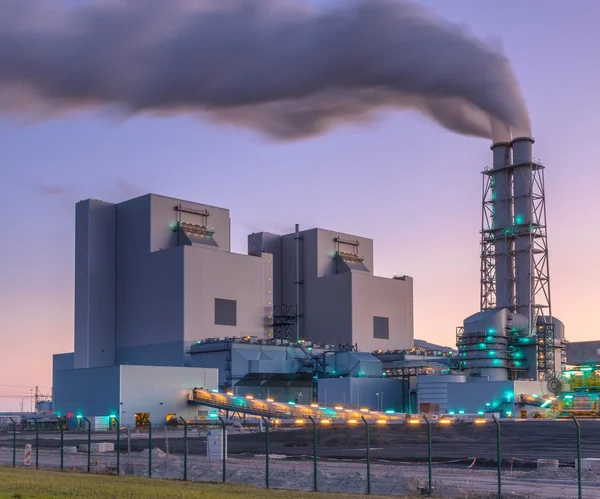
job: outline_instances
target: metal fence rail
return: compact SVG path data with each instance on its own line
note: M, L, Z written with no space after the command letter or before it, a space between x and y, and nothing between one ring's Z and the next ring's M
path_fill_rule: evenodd
M276 424L273 419L262 416L260 426L235 425L220 416L216 420L192 423L183 420L176 426L153 426L149 420L142 428L123 428L117 420L113 431L92 432L89 422L80 430L42 430L37 423L21 429L15 420L0 436L0 466L129 475L197 481L247 483L262 487L386 495L417 494L434 497L497 497L553 499L600 499L600 422L591 420L535 421L480 420L467 422L459 421L444 424L428 418L407 419L404 424L380 424L363 417L340 425L325 423L312 417L287 427ZM207 451L208 430L220 430L221 448L217 453ZM394 439L402 442L401 448L394 447Z

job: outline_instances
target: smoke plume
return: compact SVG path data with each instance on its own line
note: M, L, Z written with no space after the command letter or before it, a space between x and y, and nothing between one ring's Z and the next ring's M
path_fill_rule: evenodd
M56 114L101 107L128 113L174 114L183 113L260 130L278 139L289 140L320 134L342 123L371 119L383 110L417 110L457 133L499 139L508 134L530 134L530 121L519 87L507 57L461 28L406 0L345 0L332 7L312 7L294 0L95 0L80 7L60 8L55 0L1 0L0 5L0 112L24 116Z

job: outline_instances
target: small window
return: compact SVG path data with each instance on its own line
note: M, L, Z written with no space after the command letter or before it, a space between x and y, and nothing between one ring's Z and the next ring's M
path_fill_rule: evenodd
M389 318L385 317L381 317L373 316L373 332L374 338L383 339L389 339Z
M215 298L215 325L233 326L237 326L236 315L236 301L234 300Z

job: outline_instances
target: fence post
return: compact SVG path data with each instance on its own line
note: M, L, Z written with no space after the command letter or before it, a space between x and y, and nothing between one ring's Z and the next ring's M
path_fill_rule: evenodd
M149 436L148 440L149 450L149 478L153 477L152 476L152 424L150 420L148 419L147 421L149 429Z
M573 413L572 417L577 427L577 468L578 490L578 499L582 499L582 488L581 465L581 439L580 424L577 419Z
M427 424L428 434L428 496L432 496L432 449L431 432L432 430L430 421L424 414L423 418Z
M492 417L496 425L496 429L497 429L496 433L497 459L497 475L498 485L497 487L498 499L502 499L501 482L501 434L500 423L494 414Z
M222 461L223 461L222 466L222 478L223 484L226 480L226 463L227 451L226 447L227 445L226 422L219 414L218 419L221 421L222 425L223 452Z
M120 422L116 417L112 417L113 421L116 423L117 427L117 448L116 450L117 454L116 459L117 457L116 466L116 472L117 476L120 476Z
M313 425L313 477L314 491L316 492L318 489L318 479L317 456L317 427L316 422L312 416L308 416Z
M35 425L36 435L36 470L39 469L39 424L37 420L38 419L33 419Z
M184 457L183 464L184 468L183 473L183 480L187 482L187 469L188 447L188 441L187 426L187 422L184 418L180 416L180 418L184 425Z
M62 422L59 422L60 426L60 470L64 472L64 428Z
M12 417L8 418L12 421L13 425L13 468L17 467L16 466L16 422Z
M87 425L88 433L88 443L87 464L87 472L90 473L91 469L91 424L87 417L83 417Z
M370 495L371 493L371 485L370 462L370 439L369 426L367 420L361 414L361 418L365 424L366 432L366 450L367 456L366 460L367 468L367 494Z
M270 457L269 426L269 419L263 416L262 418L265 424L265 441L266 453L265 460L266 458L265 465L265 483L267 490L269 487L269 463Z

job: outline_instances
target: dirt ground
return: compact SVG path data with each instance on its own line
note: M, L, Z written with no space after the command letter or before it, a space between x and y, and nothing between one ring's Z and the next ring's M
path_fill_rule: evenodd
M533 465L538 458L550 458L573 463L576 457L576 427L572 421L517 421L501 423L501 447L503 460L511 460L513 466ZM492 465L496 458L496 427L492 422L484 425L465 424L432 427L432 457L436 461L477 459L477 465ZM427 425L393 425L372 427L370 431L371 455L374 459L409 462L422 461L427 458ZM318 428L318 457L325 458L364 458L366 453L366 442L364 425L349 427ZM270 432L270 453L291 456L312 455L313 447L312 428L295 430L275 430ZM237 431L228 430L228 450L230 455L265 454L265 433ZM582 457L600 457L600 421L581 421ZM166 441L164 431L155 430L152 445L165 451L168 443L169 453L182 454L184 447L181 431L173 432ZM189 430L188 449L190 455L206 455L206 439L198 434L198 430ZM142 433L130 439L131 452L138 452L148 448L147 434ZM57 434L42 433L40 437L40 448L57 448L60 444ZM76 445L87 442L86 435L74 435L70 433L64 445ZM18 448L35 440L35 435L24 434L17 437ZM0 437L0 446L7 447L12 444L10 435L5 434ZM121 434L121 450L127 453L128 445L126 434ZM106 441L115 439L115 434L103 434L102 436L94 435L94 440L101 438Z

